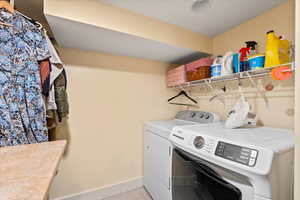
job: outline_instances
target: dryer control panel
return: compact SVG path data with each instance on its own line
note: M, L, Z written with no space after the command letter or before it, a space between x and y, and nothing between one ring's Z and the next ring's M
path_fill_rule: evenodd
M181 111L176 114L175 119L183 120L203 124L215 123L220 121L220 117L217 115L211 112L199 111L194 111L184 110L186 111Z
M238 163L252 167L254 167L257 161L258 155L258 150L252 149L245 147L235 145L223 142L218 142L217 149L216 147L215 155Z

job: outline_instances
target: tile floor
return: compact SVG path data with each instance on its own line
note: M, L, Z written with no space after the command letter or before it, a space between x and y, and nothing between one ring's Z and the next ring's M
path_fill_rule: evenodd
M152 200L152 199L149 195L144 189L145 188L140 188L135 190L134 190L124 193L114 196L104 199L102 200Z

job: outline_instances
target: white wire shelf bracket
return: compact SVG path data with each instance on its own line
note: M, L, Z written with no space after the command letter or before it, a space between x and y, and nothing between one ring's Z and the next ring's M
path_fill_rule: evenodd
M198 86L207 85L207 83L211 83L209 84L215 83L228 81L232 81L242 79L258 78L261 77L269 76L272 70L279 67L284 66L290 66L290 69L286 71L288 72L291 71L291 72L295 71L295 63L294 62L283 64L277 66L273 66L271 67L253 70L236 73L230 75L214 77L210 78L204 79L188 82L184 84L176 86L170 87L173 88L182 88Z

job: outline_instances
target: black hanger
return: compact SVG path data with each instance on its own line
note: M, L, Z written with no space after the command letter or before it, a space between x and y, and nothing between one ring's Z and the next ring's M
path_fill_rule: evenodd
M178 95L175 96L169 99L168 98L168 102L170 102L176 98L182 95L183 95L196 104L198 104L198 102L192 98L183 90L181 90Z

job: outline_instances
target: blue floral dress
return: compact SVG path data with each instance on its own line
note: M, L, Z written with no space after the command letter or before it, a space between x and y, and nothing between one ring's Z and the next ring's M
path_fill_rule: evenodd
M41 91L39 66L38 61L46 59L50 57L46 40L43 33L30 22L17 13L11 14L1 7L0 12L0 21L14 25L11 27L0 25L0 147L43 142L48 141L48 133L46 121L46 111Z

